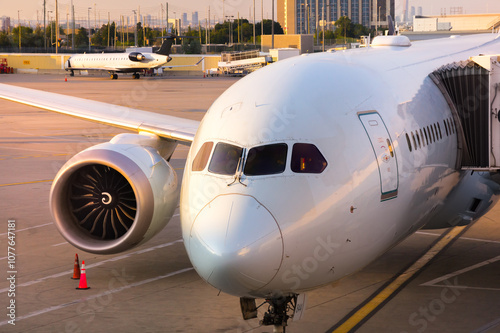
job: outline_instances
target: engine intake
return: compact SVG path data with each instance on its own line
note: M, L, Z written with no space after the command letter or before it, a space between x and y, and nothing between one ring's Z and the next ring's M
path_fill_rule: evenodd
M142 53L136 52L131 52L129 55L129 60L139 62L145 60L146 58Z
M81 250L99 254L109 254L121 252L143 243L160 231L170 220L177 206L179 197L177 175L169 163L163 159L155 148L132 143L130 139L145 140L142 135L125 134L117 136L110 142L91 147L74 156L65 164L56 177L52 187L50 204L57 228L66 240Z

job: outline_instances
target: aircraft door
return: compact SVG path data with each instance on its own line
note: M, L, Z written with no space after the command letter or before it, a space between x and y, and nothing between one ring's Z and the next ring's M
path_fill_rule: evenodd
M392 139L383 121L378 112L372 111L358 113L358 116L364 128L371 143L378 167L381 187L381 201L385 201L397 197L398 191L398 185L399 181L397 161Z

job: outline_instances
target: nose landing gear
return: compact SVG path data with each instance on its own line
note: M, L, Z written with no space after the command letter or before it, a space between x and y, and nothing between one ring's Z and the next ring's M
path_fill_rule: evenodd
M264 303L259 306L259 307L267 303L268 305L268 310L264 315L263 319L260 322L261 325L267 326L274 325L273 332L280 332L285 333L288 319L295 317L298 317L295 319L300 319L304 310L305 302L305 297L299 297L304 295L295 295L289 296L284 296L277 298L266 299ZM240 298L241 311L245 320L251 319L257 317L257 309L254 298Z

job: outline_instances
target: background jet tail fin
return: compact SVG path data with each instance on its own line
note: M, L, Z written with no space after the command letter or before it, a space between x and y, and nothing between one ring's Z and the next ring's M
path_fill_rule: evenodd
M171 48L173 43L177 36L176 36L173 34L165 37L163 37L164 39L160 48L156 53L157 54L164 55L168 57L171 51Z
M170 34L170 35L163 37L157 37L159 38L163 38L164 40L160 48L157 52L154 52L157 54L164 55L168 57L170 55L171 49L173 43L176 39L185 38L198 38L200 37L184 36L178 36L174 34ZM169 62L172 59L170 58Z

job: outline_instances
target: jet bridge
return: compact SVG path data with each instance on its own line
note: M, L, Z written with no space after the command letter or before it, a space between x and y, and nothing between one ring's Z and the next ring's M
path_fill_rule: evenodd
M452 110L457 129L459 154L457 168L464 170L493 171L500 170L500 55L482 55L469 58L467 61L458 62L446 65L438 69L428 76L435 82L445 97Z

